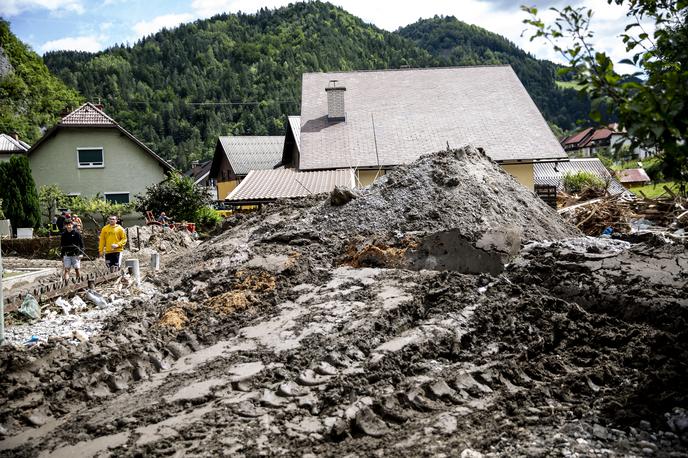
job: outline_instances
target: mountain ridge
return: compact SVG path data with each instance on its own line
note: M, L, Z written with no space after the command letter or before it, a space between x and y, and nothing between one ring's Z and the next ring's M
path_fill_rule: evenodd
M557 89L554 83L554 64L537 60L504 38L480 28L460 22L454 17L436 17L419 21L392 32L384 31L332 4L315 1L269 10L264 8L253 14L222 14L163 30L142 39L132 46L117 45L97 53L59 51L47 53L44 60L49 69L70 87L77 89L86 99L103 103L108 114L166 159L184 170L191 161L210 157L218 135L280 135L284 133L286 116L300 113L301 75L306 72L370 70L406 67L417 68L479 64L511 64L547 120L571 129L577 114L585 114L578 106L572 115L564 109L577 97L576 92Z

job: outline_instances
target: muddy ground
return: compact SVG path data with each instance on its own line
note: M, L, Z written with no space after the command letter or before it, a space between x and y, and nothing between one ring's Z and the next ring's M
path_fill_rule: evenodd
M155 292L151 300L134 300L107 321L102 332L79 346L56 339L28 350L8 348L1 353L0 449L4 456L257 456L553 456L630 455L688 456L687 350L686 343L688 254L684 246L653 240L634 244L613 240L584 238L474 150L439 154L402 169L345 204L325 196L271 206L256 214L231 221L222 233L193 250L167 257L165 271L148 275L144 287ZM497 273L463 273L454 269L418 269L419 252L442 266L442 253L426 249L438 236L467 257L498 255L509 263ZM467 160L484 172L471 183L450 181L441 172L462 167ZM402 211L408 203L407 187L423 181L430 195L416 213ZM455 214L430 202L449 202L461 194L483 205ZM491 270L492 262L458 266L463 270ZM485 183L500 190L515 188L503 196L485 194ZM516 235L524 247L515 258L508 255ZM398 207L398 212L362 211L373 205ZM498 244L487 248L485 234ZM419 225L418 213L430 223Z

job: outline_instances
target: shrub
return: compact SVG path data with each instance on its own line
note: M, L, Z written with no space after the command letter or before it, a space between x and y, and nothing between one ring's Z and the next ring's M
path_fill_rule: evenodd
M212 229L223 220L219 213L215 210L211 208L206 206L198 210L195 217L195 222L203 229L208 230Z
M163 211L175 221L194 221L198 212L207 206L211 200L205 189L194 184L190 178L182 176L178 173L172 173L169 178L162 182L146 188L145 194L136 196L139 201L135 209L145 215L145 211L151 211L156 215Z
M580 193L586 189L591 188L596 190L603 191L607 188L608 184L598 176L590 172L582 171L574 173L568 173L564 175L563 182L564 190L569 193Z

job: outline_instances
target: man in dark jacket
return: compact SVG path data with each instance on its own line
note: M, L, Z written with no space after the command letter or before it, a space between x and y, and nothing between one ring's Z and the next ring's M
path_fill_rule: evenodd
M61 256L63 257L64 273L64 279L69 280L69 272L71 268L74 268L77 279L80 277L80 262L84 247L83 240L80 233L74 229L71 220L66 220L64 226L65 229L61 236Z

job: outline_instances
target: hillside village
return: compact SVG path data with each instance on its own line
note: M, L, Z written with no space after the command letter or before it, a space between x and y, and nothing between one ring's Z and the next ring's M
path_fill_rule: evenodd
M688 294L688 199L684 181L665 175L665 149L640 144L614 119L577 126L570 120L591 101L572 102L572 91L555 88L551 63L536 60L499 36L450 18L437 17L378 35L389 51L373 67L344 50L338 67L309 44L300 57L282 56L286 63L319 55L324 67L272 66L266 30L289 20L309 39L325 20L332 25L322 37L348 27L351 43L369 51L371 26L330 3L308 2L251 14L223 15L158 33L131 47L115 47L97 56L59 51L35 60L56 96L57 112L19 116L19 107L44 97L35 87L0 111L0 351L0 445L1 456L572 456L688 456ZM243 108L219 105L212 115L198 115L205 107L170 103L158 110L126 105L126 91L187 91L175 80L127 73L147 52L165 55L174 37L189 45L208 38L198 31L253 38L230 51L242 54L220 79L214 61L229 51L211 47L202 74L216 79L219 95L228 83L263 101ZM32 55L1 20L0 76L9 88L26 68L15 59ZM108 65L109 82L88 73L97 60ZM505 61L475 62L491 46ZM473 33L471 52L460 50L459 33ZM428 38L446 32L441 53ZM63 242L76 233L81 241L77 252ZM99 98L94 93L116 80L109 97ZM179 55L165 63L182 69L185 57ZM239 86L273 77L274 85ZM243 57L262 65L244 67Z

